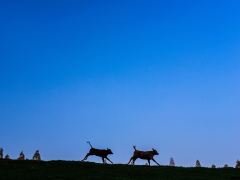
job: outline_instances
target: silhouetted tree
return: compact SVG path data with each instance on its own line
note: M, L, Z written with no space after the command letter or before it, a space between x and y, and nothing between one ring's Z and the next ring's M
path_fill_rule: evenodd
M175 162L173 158L170 158L170 161L169 166L175 167L173 166L175 166Z
M229 167L227 163L226 165L225 163L224 168L228 168Z
M197 160L196 163L196 167L201 167L201 164L199 160Z
M0 159L3 159L3 148L0 148Z
M235 169L236 168L240 168L240 161L238 160L237 160Z
M213 163L212 168L216 168L216 164L215 166Z

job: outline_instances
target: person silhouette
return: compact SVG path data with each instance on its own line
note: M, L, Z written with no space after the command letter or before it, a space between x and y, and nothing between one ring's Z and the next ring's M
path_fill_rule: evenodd
M19 156L18 160L25 160L25 156L22 150Z
M0 148L0 159L3 159L3 148Z
M10 160L10 156L7 154L5 157L6 160Z
M38 150L34 153L33 160L41 161L39 160L41 160L41 156L39 152L39 150Z

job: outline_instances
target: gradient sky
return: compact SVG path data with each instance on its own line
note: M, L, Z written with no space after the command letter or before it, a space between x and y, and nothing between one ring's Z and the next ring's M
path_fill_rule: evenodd
M44 160L58 159L77 160L83 157L90 147L86 143L89 139L96 148L111 148L115 154L109 157L116 163L127 163L133 151L132 145L136 145L138 149L147 150L155 147L161 154L155 159L162 164L169 164L170 157L174 157L177 165L192 166L198 158L205 167L215 163L218 167L227 164L233 166L240 155L239 135L240 118L240 50L240 1L236 0L160 0L156 1L150 0L123 0L119 1L105 0L63 0L7 1L1 0L0 5L0 126L1 146L15 159L22 149L29 159L35 150L39 148ZM98 158L92 158L88 160L100 162ZM139 160L138 164L146 163Z

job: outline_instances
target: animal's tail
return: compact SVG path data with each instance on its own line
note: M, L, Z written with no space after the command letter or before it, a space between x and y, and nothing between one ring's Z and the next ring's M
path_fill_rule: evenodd
M91 141L87 141L87 143L91 146L89 147L93 148L90 142Z
M133 145L134 150L136 151L137 150L135 145L134 147Z

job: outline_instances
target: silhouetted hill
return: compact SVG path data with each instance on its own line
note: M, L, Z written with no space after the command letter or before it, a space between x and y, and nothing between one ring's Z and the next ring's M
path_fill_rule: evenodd
M206 168L192 168L170 167L163 166L161 167L157 167L122 165L105 165L93 163L85 163L73 161L43 161L39 162L33 161L10 161L0 160L0 179L3 180L74 180L83 180L87 179L92 180L97 180L101 179L108 180L172 180L240 180L240 170L231 168L212 169Z

